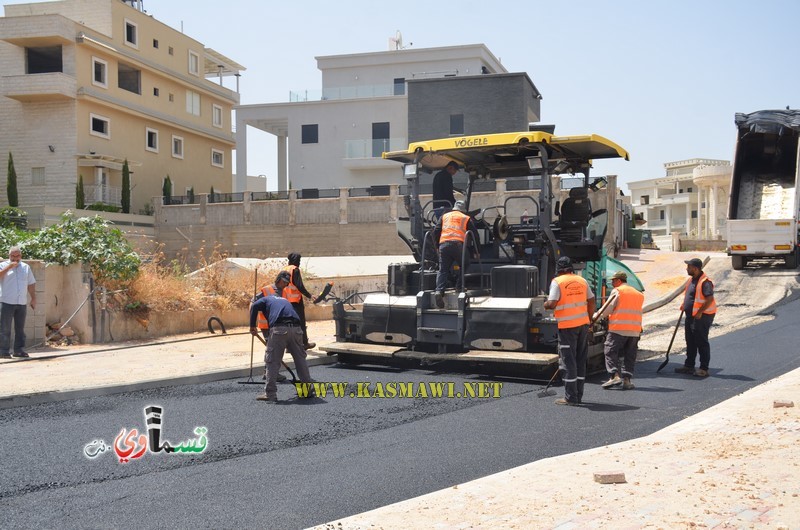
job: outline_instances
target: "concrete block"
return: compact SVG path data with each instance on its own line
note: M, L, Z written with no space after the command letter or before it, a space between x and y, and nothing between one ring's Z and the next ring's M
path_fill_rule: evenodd
M789 408L794 407L794 402L790 400L775 400L773 403L773 408L784 408L782 407Z
M605 484L626 483L625 475L624 472L615 471L613 472L598 472L594 473L594 481L601 484Z

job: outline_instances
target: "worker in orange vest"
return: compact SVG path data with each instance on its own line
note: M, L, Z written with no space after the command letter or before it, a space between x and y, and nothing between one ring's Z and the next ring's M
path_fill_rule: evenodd
M585 279L575 273L571 259L565 255L557 259L556 270L557 275L551 282L548 298L543 305L547 309L552 309L558 325L558 345L560 360L560 369L564 370L565 397L554 401L560 405L580 405L583 396L588 354L588 338L590 317L596 310L594 294Z
M300 269L301 254L293 252L288 255L288 265L282 269L290 274L290 279L289 284L285 288L282 296L290 302L300 318L303 335L303 345L306 350L314 348L317 344L309 341L304 307L303 296L309 299L313 299L313 296L308 292L304 286Z
M289 273L285 271L280 271L273 284L262 286L259 293L251 300L250 307L261 298L272 295L282 297L283 292L291 278ZM257 317L257 327L267 342L269 339L269 325L266 316L260 311ZM286 376L279 373L276 381L281 382L286 380ZM267 353L265 347L265 365L267 364ZM267 368L265 367L264 379L266 379L266 375Z
M452 211L445 213L438 221L433 232L433 239L436 243L439 253L439 270L437 275L435 299L438 308L444 308L444 293L451 267L455 264L463 265L465 271L469 264L469 259L473 252L466 252L465 263L461 264L464 244L469 230L473 233L474 244L478 244L478 233L471 218L466 212L466 205L464 201L456 201ZM461 291L461 274L459 273L456 280L456 290Z
M606 389L621 385L623 390L630 390L635 388L631 380L633 376L638 348L638 344L642 329L642 320L644 296L641 292L627 284L627 273L618 270L612 277L611 281L614 288L602 309L593 315L592 322L596 322L608 315L608 331L604 345L604 351L606 368L609 374L609 380L602 384L602 388ZM621 355L624 360L622 366L618 363Z
M712 281L702 272L703 262L696 257L686 261L687 267L687 273L691 278L684 291L684 298L680 309L686 313L685 328L685 336L687 351L685 365L675 369L675 373L688 374L707 378L710 360L710 344L708 338L709 332L717 310L717 306L714 296L714 287ZM695 371L695 363L699 352L699 368Z

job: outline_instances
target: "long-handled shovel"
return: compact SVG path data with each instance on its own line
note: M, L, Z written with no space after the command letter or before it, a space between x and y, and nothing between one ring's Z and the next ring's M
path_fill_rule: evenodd
M681 310L680 315L673 332L668 348L666 352L666 358L657 369L657 373L661 371L669 362L669 354L679 327L685 310Z
M292 377L292 383L295 383L300 382L297 378L295 374L287 364L282 360L281 359L281 363L291 375ZM267 346L267 342L259 335L252 335L258 338L262 343L265 346Z
M264 384L253 380L253 367L254 345L254 340L255 336L251 334L250 370L248 379L244 381L239 381L239 384ZM254 272L254 294L258 289L258 269L256 268ZM209 329L213 334L213 330L211 327L211 322L209 319Z
M556 395L556 391L549 388L555 379L559 372L559 369L557 368L544 390L540 391L537 395L538 398L541 398Z

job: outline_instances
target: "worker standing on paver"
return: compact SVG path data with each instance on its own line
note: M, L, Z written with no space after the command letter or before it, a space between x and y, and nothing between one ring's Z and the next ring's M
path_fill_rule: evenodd
M602 384L602 388L606 389L621 385L623 390L630 390L634 388L632 381L638 349L638 344L642 329L642 321L644 296L641 292L627 284L627 273L618 270L612 277L611 281L614 288L602 309L593 315L592 322L596 322L608 315L608 332L604 345L604 352L606 368L609 374L609 380ZM619 361L621 355L624 359L621 368Z
M277 392L277 375L283 356L287 349L293 357L299 378L301 382L308 383L312 382L306 358L307 354L302 344L302 330L300 318L289 301L274 295L269 295L258 300L251 305L250 312L250 333L254 335L258 334L257 320L259 312L264 313L269 323L269 339L267 343L267 378L264 394L257 396L257 400L274 403L278 401ZM308 395L313 396L313 392Z
M709 331L715 317L717 306L714 296L714 287L712 282L702 270L703 264L699 257L685 261L687 273L691 278L684 291L684 298L680 309L686 313L685 328L685 336L687 352L684 366L675 369L675 373L690 374L700 377L707 377L710 360L710 344L708 339ZM695 371L695 362L699 352L699 368Z
M266 296L273 295L281 297L284 289L289 283L291 278L287 271L281 271L277 276L273 284L263 286L258 294L252 299L251 304ZM265 315L259 311L257 321L257 326L264 337L265 341L269 341L269 324ZM265 363L264 381L267 377L267 350L265 347L265 353L264 357ZM279 373L276 381L281 382L286 380L286 376Z
M560 405L579 405L583 397L588 351L588 337L590 318L596 308L594 295L585 279L575 273L571 259L564 256L558 259L556 267L557 274L551 283L548 299L544 304L545 309L553 309L558 328L560 368L564 370L565 397L554 401Z
M438 221L433 231L433 239L437 245L439 256L439 269L436 282L435 302L438 308L444 308L444 292L447 286L447 282L451 267L455 264L461 264L465 269L469 264L470 252L466 256L466 261L462 264L463 249L468 231L472 232L476 244L478 235L477 230L471 218L466 212L466 205L464 201L456 201L452 211L445 213ZM456 290L462 289L460 273L456 281Z
M299 316L301 322L303 337L303 344L305 349L313 349L317 344L309 341L304 307L303 296L309 299L313 299L313 296L308 292L304 286L300 269L301 254L293 252L288 255L288 265L283 269L290 274L289 284L283 290L283 298L288 299Z

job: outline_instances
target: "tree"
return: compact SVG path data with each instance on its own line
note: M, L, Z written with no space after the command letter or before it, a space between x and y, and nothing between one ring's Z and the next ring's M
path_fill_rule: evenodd
M208 200L209 203L213 203L214 201L214 196L215 194L213 186L210 189Z
M172 183L168 174L164 180L162 189L163 201L163 205L167 205L171 204L172 188Z
M187 195L188 201L190 204L194 204L194 198L195 200L194 194L195 196L193 187L190 187L188 191L187 190Z
M76 187L76 209L85 209L85 194L84 189L83 178L80 174Z
M121 201L122 213L130 213L130 198L131 193L130 172L127 159L125 159L122 170L122 180Z
M17 187L17 177L14 166L12 154L9 151L7 182L7 194L9 206L15 207L19 206Z

